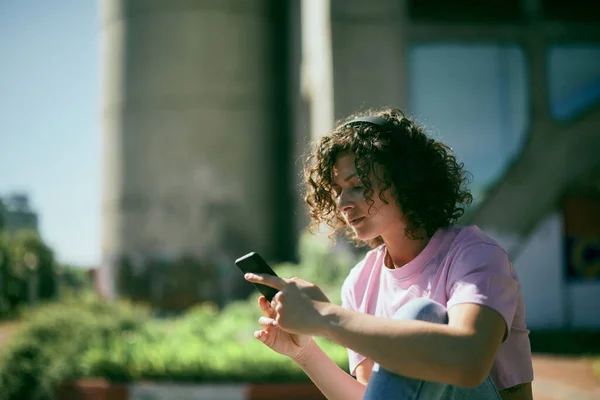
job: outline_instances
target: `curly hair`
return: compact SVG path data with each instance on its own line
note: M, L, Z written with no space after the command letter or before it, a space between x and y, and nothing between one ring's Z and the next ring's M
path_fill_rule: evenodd
M378 188L380 198L385 204L389 203L383 194L390 189L406 220L405 235L412 239L422 239L421 231L430 237L440 228L451 226L464 214L465 206L472 202L472 196L467 187L470 175L457 160L448 146L427 136L423 128L399 110L387 108L354 114L337 123L331 134L321 138L312 153L307 157L304 169L304 178L306 187L305 200L308 204L311 221L309 231L314 232L323 223L334 229L329 236L340 233L355 241L357 245L366 244L375 247L383 243L382 237L378 237L366 243L360 240L348 225L337 207L333 190L333 169L338 155L342 153L354 154L357 174L365 188L364 194L367 204L374 205L373 195ZM389 128L361 122L343 126L348 122L363 116L373 116L386 119L394 125ZM371 172L379 184L376 189L370 180Z

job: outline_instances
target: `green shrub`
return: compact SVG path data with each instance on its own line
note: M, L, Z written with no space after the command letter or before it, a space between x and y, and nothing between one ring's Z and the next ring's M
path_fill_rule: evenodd
M32 311L27 311L22 317L27 323L0 354L0 399L34 399L50 397L59 381L82 375L82 355L92 348L105 346L124 332L136 331L147 318L143 310L136 309L124 304L111 304L100 302L91 295L42 306Z
M0 316L18 312L19 307L28 301L28 282L32 273L28 267L35 267L37 278L37 297L41 300L50 299L55 296L56 283L55 279L56 265L52 249L45 243L37 232L28 230L21 230L13 233L5 232L0 232L0 272L2 276L0 290L3 309L0 309Z
M125 380L148 379L167 381L208 381L212 382L227 381L245 382L278 381L304 381L308 379L298 367L288 359L273 352L253 337L252 332L258 328L257 320L261 313L254 305L247 302L236 302L227 307L223 312L217 313L214 309L198 307L180 318L159 321L155 320L144 325L134 332L116 337L104 348L94 347L84 355L83 366L84 376L102 376L114 380ZM346 350L325 340L318 339L319 343L329 355L342 366L346 364Z
M304 373L290 360L270 350L252 336L252 332L260 327L256 324L261 312L250 301L233 303L220 313L209 307L198 307L177 318L158 320L125 304L107 304L94 301L73 302L48 305L28 316L28 321L16 340L12 341L0 357L0 400L45 398L51 395L61 381L82 377L103 377L116 382L124 382L141 379L160 381L207 382L295 382L308 380ZM346 353L344 349L323 339L317 339L319 343L328 354L345 369Z
M151 318L148 310L140 309L125 303L107 303L99 301L91 294L86 296L76 295L57 303L45 305L24 315L26 323L17 338L6 347L0 357L0 400L27 399L41 399L51 396L59 382L79 377L103 377L119 382L143 379L166 381L293 382L309 380L305 374L290 360L272 351L254 338L252 332L260 328L257 321L261 314L256 304L258 293L254 293L249 300L230 303L222 312L209 305L198 305L177 318L157 319ZM357 260L350 255L335 255L329 244L304 235L300 247L301 259L299 265L281 265L274 268L284 277L298 276L320 285L332 301L339 303L339 290L344 278ZM326 353L344 369L347 365L346 350L326 340L316 339Z
M364 251L355 254L348 251L344 251L333 247L331 242L325 236L315 236L306 232L300 237L299 248L299 264L285 263L274 267L275 272L282 277L291 277L295 276L316 284L322 289L332 302L340 304L340 290L345 278L351 270L363 256Z
M62 264L57 267L57 271L60 275L60 287L61 293L74 293L81 291L89 290L94 288L94 282L90 275L90 271L88 269L66 264Z

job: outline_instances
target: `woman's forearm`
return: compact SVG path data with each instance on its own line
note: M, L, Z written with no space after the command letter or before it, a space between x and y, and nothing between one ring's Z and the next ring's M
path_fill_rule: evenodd
M365 386L356 380L350 375L344 371L313 341L307 350L301 358L295 361L303 370L324 395L330 400L358 400L362 399L365 390Z
M343 346L354 350L379 364L388 370L407 377L465 386L477 385L486 372L472 361L477 359L472 353L480 347L470 334L451 326L420 321L402 321L379 318L370 315L357 313L331 305L329 315L331 322L325 336Z

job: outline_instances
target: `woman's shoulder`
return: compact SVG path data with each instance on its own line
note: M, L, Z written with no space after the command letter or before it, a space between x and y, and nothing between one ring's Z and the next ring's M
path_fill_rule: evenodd
M496 240L484 232L478 227L474 225L472 226L462 227L461 231L457 234L452 246L451 253L454 267L452 269L454 275L458 275L472 273L476 271L485 271L488 273L499 273L515 275L508 253Z
M453 250L464 250L472 248L491 246L499 249L504 250L497 240L496 240L484 232L476 225L472 225L468 226L456 226L452 228L456 231L455 239L452 244Z

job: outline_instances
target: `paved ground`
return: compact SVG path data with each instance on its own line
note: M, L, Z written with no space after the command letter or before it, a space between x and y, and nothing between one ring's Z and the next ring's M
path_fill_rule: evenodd
M534 396L534 400L596 400L600 399L600 381L594 375L592 367L593 362L592 358L577 356L573 357L552 355L534 355L534 369L535 379L533 384Z

